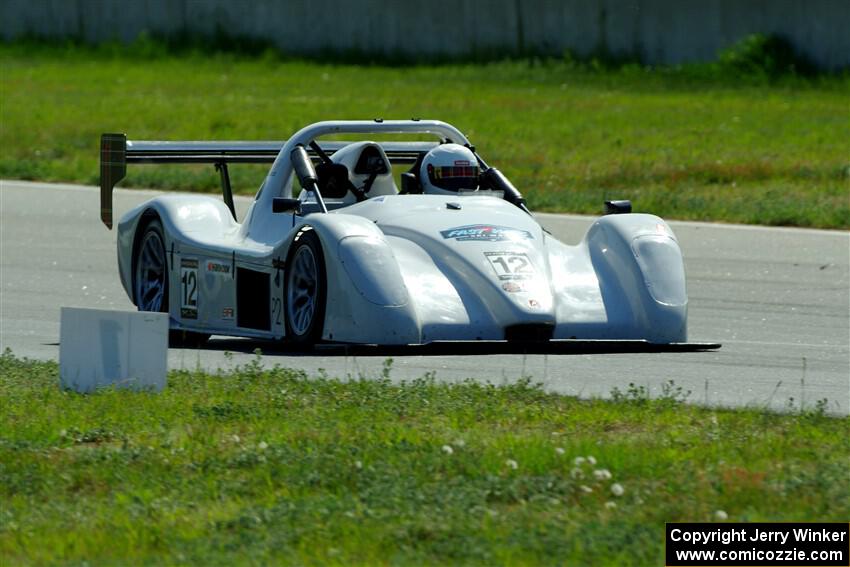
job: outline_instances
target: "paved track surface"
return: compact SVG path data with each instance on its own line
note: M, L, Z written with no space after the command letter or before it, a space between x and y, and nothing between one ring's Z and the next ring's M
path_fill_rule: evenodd
M272 344L215 337L204 350L170 349L169 367L229 368L252 360L254 348L263 349L263 364L302 368L312 374L323 368L332 376L379 376L386 356L393 355L392 379L413 379L433 371L438 379L457 380L468 378L499 383L527 376L553 390L577 395L608 395L614 386L624 390L631 381L658 393L663 382L670 380L692 392L689 400L699 403L785 407L791 398L811 408L817 399L828 398L830 412L846 414L850 405L850 234L844 232L671 222L685 253L690 299L689 333L691 341L724 343L720 351L680 353L569 354L556 350L543 354L496 354L489 348L461 354L450 348L429 353L361 349L348 353L338 350L312 355L288 354ZM11 348L16 355L42 359L58 359L59 315L62 306L125 310L133 308L117 279L115 234L99 222L99 192L93 187L0 181L0 349ZM577 243L592 220L588 217L540 214L538 218L556 237L568 243ZM116 216L156 193L150 191L115 190ZM250 200L239 197L237 207L243 212Z

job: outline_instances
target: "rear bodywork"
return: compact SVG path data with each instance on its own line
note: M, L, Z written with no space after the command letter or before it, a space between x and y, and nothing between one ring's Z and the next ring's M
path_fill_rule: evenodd
M170 146L177 162L187 158L187 148L195 147L194 159L211 163L236 161L235 150L257 161L271 161L271 169L243 222L236 222L228 182L224 200L198 195L161 195L124 214L118 225L118 262L122 282L132 300L134 261L140 233L150 219L158 219L163 227L168 264L169 312L172 328L214 334L285 339L282 302L287 253L303 232L312 230L321 242L327 277L327 299L322 339L331 342L394 345L423 344L439 341L587 339L594 340L640 340L662 345L687 341L687 297L682 253L670 227L658 217L642 214L605 215L592 223L581 242L569 246L553 238L525 210L493 194L454 197L416 194L382 194L354 204L328 202L329 213L316 212L307 195L301 195L302 209L274 214L273 199L293 198L293 175L289 157L292 148L333 133L425 133L466 145L469 141L451 125L435 121L339 122L316 123L295 134L289 141L248 145L197 143ZM379 142L391 162L410 163L435 144L430 142ZM104 141L112 168L104 194L123 176L120 137ZM162 144L158 154L141 152L139 160L165 161ZM342 150L347 142L322 143L328 154ZM111 201L102 206L103 221L111 220Z

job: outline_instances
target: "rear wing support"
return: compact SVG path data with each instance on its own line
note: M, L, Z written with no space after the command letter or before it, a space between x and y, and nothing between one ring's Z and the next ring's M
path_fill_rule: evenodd
M215 164L216 170L220 173L223 196L224 201L231 213L234 220L237 220L231 185L227 166L227 162L222 161Z

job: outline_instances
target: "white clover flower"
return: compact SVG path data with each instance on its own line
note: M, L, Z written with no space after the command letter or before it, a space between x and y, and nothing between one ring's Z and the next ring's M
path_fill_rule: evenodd
M724 510L718 509L720 510L715 511L714 515L715 519L720 521L724 521L728 519L728 515Z
M233 442L237 443L237 444L241 442L241 438L238 435L234 434L233 434L231 438Z
M587 456L587 461L591 466L595 466L597 463L596 459L592 456Z
M449 445L443 445L441 449L444 453L448 455L452 455L454 451L452 447Z
M258 449L262 451L268 448L268 444L265 441L261 441L258 445Z
M555 450L556 454L560 455L564 455L565 453L565 449L561 447L556 447Z
M504 462L508 467L514 470L518 469L518 462L512 459L508 459Z
M616 509L617 506L615 502L611 501L607 501L605 504L606 509Z
M613 495L618 496L618 497L623 495L624 494L624 490L623 486L618 483L615 483L611 485L610 489Z
M360 469L362 469L363 465L361 461L360 460L356 460L354 463L355 468Z
M594 490L590 487L585 485L581 485L579 489L586 493L592 493L593 491Z
M605 480L609 480L612 478L612 474L606 469L596 469L593 473L595 479L603 481Z
M585 462L585 458L580 456L574 459L574 465L579 466L580 466Z
M459 438L460 439L458 439L454 441L454 445L460 448L461 448L465 447L465 443L466 444L464 440Z
M581 479L585 476L582 470L576 467L571 470L570 474L571 478L576 479Z

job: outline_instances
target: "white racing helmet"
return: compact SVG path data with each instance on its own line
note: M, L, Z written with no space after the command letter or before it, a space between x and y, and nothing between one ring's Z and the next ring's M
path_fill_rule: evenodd
M423 159L420 172L420 179L424 194L451 195L456 195L461 191L475 191L479 183L479 169L477 160L471 150L458 144L449 143L440 145L430 150Z

